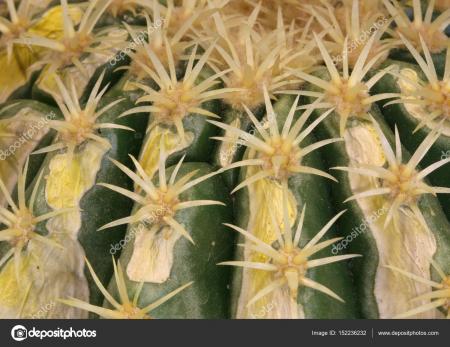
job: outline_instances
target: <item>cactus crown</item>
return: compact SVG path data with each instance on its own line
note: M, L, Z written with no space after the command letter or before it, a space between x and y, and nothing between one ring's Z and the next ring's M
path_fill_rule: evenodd
M379 186L373 189L355 194L346 201L377 196L384 196L388 198L389 210L386 217L385 223L385 227L393 220L396 224L400 212L404 213L408 215L412 214L427 231L428 228L423 216L417 204L420 197L424 194L450 193L450 188L440 187L433 187L424 182L424 178L443 165L450 162L450 158L440 160L424 169L419 172L416 168L425 155L440 135L438 131L433 131L426 137L406 164L403 163L402 152L402 146L397 128L395 128L395 151L390 145L387 139L376 121L373 119L373 124L380 139L383 150L388 163L388 168L371 165L361 165L357 167L340 167L334 168L365 176L377 178L379 181Z
M260 37L255 29L260 6L258 5L253 11L249 18L245 19L244 23L237 28L234 22L228 23L220 13L215 13L213 17L218 35L217 55L212 56L215 61L211 66L218 72L224 69L231 69L230 74L224 75L222 78L226 87L239 89L240 90L223 96L224 101L235 109L242 110L243 104L252 109L264 102L263 86L265 85L271 95L276 91L287 85L291 85L299 80L292 78L292 73L281 68L280 61L280 54L284 44L269 37Z
M400 314L394 317L399 319L404 318L412 317L420 313L435 309L441 307L446 311L447 318L450 318L450 275L446 275L440 266L432 259L430 259L431 265L437 273L441 280L441 283L420 277L414 274L393 266L388 265L386 267L402 275L424 284L430 286L436 290L420 295L412 300L415 302L422 300L431 300L430 302L417 307L409 311Z
M293 102L281 132L278 127L277 115L274 110L267 89L263 87L269 132L265 130L264 125L258 121L252 112L244 106L248 114L261 138L255 135L229 125L215 121L208 121L230 133L230 137L214 137L214 139L226 142L239 138L238 142L251 150L249 158L229 165L225 169L231 169L244 166L255 166L260 167L258 173L248 178L238 185L233 191L234 192L264 178L268 178L285 181L292 175L296 173L305 173L319 175L334 180L332 176L320 170L306 166L301 163L303 157L322 146L341 140L342 139L331 139L320 141L301 149L300 144L324 118L328 116L332 110L326 112L302 131L302 129L314 110L315 104L311 105L295 123L293 123L299 97Z
M101 183L99 184L130 198L142 207L136 213L128 217L117 220L107 224L100 228L101 230L119 225L138 222L149 223L153 231L157 231L163 225L169 226L178 233L194 244L194 241L185 228L174 219L176 212L184 209L198 206L213 205L224 205L220 201L204 200L182 201L179 198L180 194L200 183L217 174L219 172L215 172L193 179L192 178L197 174L198 170L190 172L177 180L177 175L185 157L183 156L174 169L168 181L167 181L165 164L166 156L163 143L161 143L161 148L158 173L159 179L159 186L155 185L136 159L130 155L138 173L135 173L119 162L112 160L115 165L133 180L136 185L145 192L144 196L114 185Z
M0 18L0 30L1 34L0 41L0 49L6 48L9 62L10 61L13 51L14 40L20 38L32 24L32 16L33 14L31 1L27 0L21 1L17 9L14 0L6 0L9 14L10 20L3 17Z
M424 40L420 37L422 50L424 54L425 60L421 55L417 49L404 37L400 34L405 45L411 53L417 62L425 76L426 80L424 81L420 79L415 80L406 74L397 73L393 72L404 84L411 88L411 92L403 91L398 95L400 98L387 103L386 106L399 103L420 105L426 110L425 117L421 119L414 132L425 126L434 128L443 120L450 121L450 44L447 48L445 70L443 77L439 78L429 50Z
M323 2L322 6L308 6L309 10L324 31L325 35L325 43L330 52L334 54L333 60L339 65L343 65L343 52L346 51L348 65L351 68L355 67L357 61L365 45L366 40L373 34L375 38L374 42L371 47L367 59L370 60L378 55L378 59L375 64L374 67L387 57L391 48L395 47L398 43L397 39L382 37L390 23L383 15L380 11L364 13L360 8L360 1L353 0L350 6L345 4L337 10L328 3Z
M297 317L297 306L298 288L302 286L312 288L343 302L337 294L325 286L308 278L307 273L308 269L340 261L358 256L354 254L327 257L312 260L308 258L342 238L335 238L325 241L319 242L334 223L345 211L340 212L325 225L304 247L299 247L306 208L304 205L295 233L292 232L289 220L288 203L287 199L288 191L287 185L283 186L283 221L277 221L272 211L271 214L272 223L278 242L278 247L272 246L257 238L251 233L231 224L225 224L243 235L249 243L248 247L251 251L261 253L267 256L270 261L230 261L219 263L219 265L231 265L256 270L267 271L273 274L271 283L260 290L247 302L247 307L251 305L266 295L285 286L289 288L292 319Z
M27 159L23 169L19 171L17 192L18 190L18 201L17 205L0 177L0 190L5 197L10 209L2 207L0 207L0 221L6 228L0 231L0 241L8 241L11 246L10 250L4 254L0 261L0 267L13 256L16 275L18 280L22 261L22 252L27 246L30 241L40 242L55 247L62 247L50 238L43 236L36 232L36 227L38 223L45 221L58 215L72 211L74 209L59 209L39 216L35 216L33 211L39 185L42 178L42 171L38 178L32 192L28 206L26 200L25 190L29 159Z
M86 263L89 269L91 275L97 286L104 296L106 300L112 307L112 309L96 306L76 298L60 299L59 301L67 305L97 314L102 318L111 319L151 319L149 313L194 283L190 282L178 288L152 303L142 308L138 306L139 297L144 284L143 282L140 283L132 299L128 295L126 287L125 279L122 268L119 261L115 262L113 258L114 274L114 279L118 290L120 301L116 300L108 291L101 282L95 272L92 266L86 258Z
M142 75L146 75L143 69L142 64L154 70L155 67L147 52L149 48L165 68L168 68L172 62L176 65L180 62L184 55L185 50L191 46L192 42L184 40L190 31L193 23L199 15L196 14L186 19L176 32L169 34L168 29L169 22L168 18L161 16L161 6L157 1L153 1L151 10L152 18L144 11L144 16L146 20L146 28L145 33L147 37L146 42L142 36L143 32L139 33L134 29L124 22L124 25L135 43L137 47L128 55L132 58L129 70L140 79ZM168 53L170 50L170 56Z
M429 1L425 15L422 14L421 0L413 0L413 21L408 17L401 5L395 2L388 0L383 0L385 7L395 22L396 26L394 30L389 32L394 36L404 35L413 45L419 52L422 48L421 40L425 41L426 45L432 53L439 53L447 47L449 40L444 31L447 26L450 22L450 9L446 10L433 20L434 1Z
M85 106L81 108L77 95L75 84L70 76L68 86L64 85L59 76L54 77L59 89L59 94L54 94L54 98L64 116L64 120L49 120L49 127L55 129L58 133L55 143L33 153L37 154L60 150L67 149L68 153L73 154L74 150L80 145L89 140L94 141L98 143L106 148L110 148L110 143L104 138L99 136L96 132L100 129L120 129L134 131L131 128L117 124L111 123L97 123L98 118L111 108L125 99L118 99L97 110L100 101L107 89L108 85L101 90L100 89L104 76L104 71L93 88Z
M140 62L137 62L151 79L160 86L158 91L142 83L135 84L146 93L138 99L136 103L151 102L152 106L139 106L126 111L120 117L143 112L149 112L153 118L148 130L159 124L174 125L182 142L187 142L186 135L183 124L183 119L190 114L193 113L208 117L219 118L215 114L202 108L202 103L212 100L221 98L227 93L234 90L228 88L210 89L220 83L219 78L229 71L226 71L218 73L198 82L198 79L214 46L211 46L194 65L197 49L195 47L190 55L185 73L182 79L177 79L175 64L173 55L169 45L167 45L167 54L169 65L167 70L163 65L154 52L148 47L146 47L146 52L155 69L152 69Z
M48 73L53 73L67 66L74 65L84 75L88 75L86 70L82 63L82 56L86 53L109 53L114 46L116 39L107 35L108 31L104 30L95 32L93 31L100 17L105 11L111 0L92 0L89 4L81 19L80 23L76 29L69 13L69 6L66 0L61 0L62 13L63 19L63 36L59 39L53 39L44 37L28 35L23 38L15 41L28 45L34 45L46 48L49 50L33 65L33 69L44 66L48 67Z
M362 50L350 74L349 69L347 39L345 40L343 54L342 75L338 70L336 65L333 61L322 40L318 35L314 34L317 45L321 53L331 78L329 82L312 75L299 71L293 72L299 77L311 83L323 91L318 92L302 91L296 93L302 95L302 94L319 98L322 102L318 106L325 108L334 108L340 117L340 135L343 136L349 117L360 117L365 118L372 104L376 101L397 96L396 94L390 93L384 93L370 96L369 92L373 85L387 73L387 70L381 70L367 81L364 81L364 78L373 66L384 53L379 53L367 62L368 55L376 37L376 32L371 37Z

